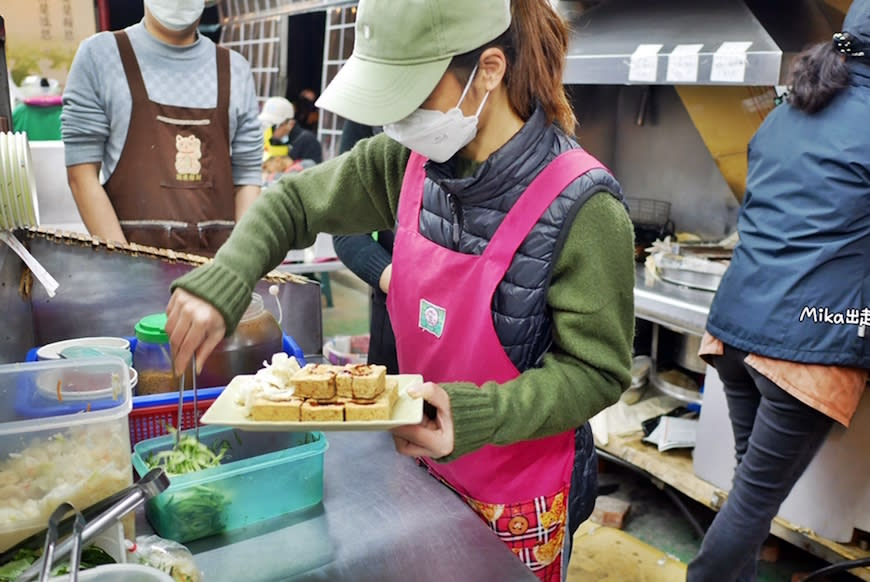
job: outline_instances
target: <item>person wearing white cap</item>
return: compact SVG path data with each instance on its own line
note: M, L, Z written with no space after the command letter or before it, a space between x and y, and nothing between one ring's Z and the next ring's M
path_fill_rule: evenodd
M185 368L194 352L199 366L242 315L254 283L292 249L312 245L318 232L349 234L396 228L387 302L395 337L400 372L421 374L426 382L409 388L409 395L426 400L423 422L391 430L398 453L421 458L435 475L460 495L522 562L542 580L558 582L565 572L573 532L591 513L597 491L595 450L587 420L617 400L631 382L634 264L633 229L616 179L572 138L576 122L562 82L568 39L567 27L548 0L360 0L353 54L318 100L318 106L357 123L384 127L383 134L360 141L343 155L283 179L265 192L210 263L173 282L167 325L177 370Z
M202 0L144 0L144 20L122 31L99 33L82 42L74 59L63 95L62 132L70 187L88 232L107 240L136 243L211 256L227 238L236 221L259 194L262 177L262 135L252 74L248 62L238 53L219 47L196 31L206 3Z
M264 128L264 140L265 158L286 156L294 160L311 160L315 163L322 163L322 146L313 133L300 127L295 118L295 108L290 101L282 97L272 97L266 100L260 113L259 118Z

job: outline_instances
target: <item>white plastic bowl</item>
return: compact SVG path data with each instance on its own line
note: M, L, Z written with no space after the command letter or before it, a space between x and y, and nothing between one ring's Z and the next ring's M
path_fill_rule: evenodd
M137 564L109 564L78 572L78 580L84 582L174 582L173 578L168 574L149 566ZM66 582L70 579L68 575L49 578L49 582Z
M81 347L108 348L126 350L130 350L130 342L126 339L122 337L100 336L76 338L56 342L44 345L37 350L36 355L39 360L55 360L61 358L60 353L65 349L72 347Z
M107 374L81 374L81 378L75 378L75 374L67 373L66 377L73 377L75 381L61 386L60 397L65 400L86 400L110 398L119 390L119 386L113 386L111 376ZM39 373L36 379L37 390L40 394L49 398L57 398L59 374L51 371ZM133 367L129 367L131 393L134 393L138 382L138 373Z

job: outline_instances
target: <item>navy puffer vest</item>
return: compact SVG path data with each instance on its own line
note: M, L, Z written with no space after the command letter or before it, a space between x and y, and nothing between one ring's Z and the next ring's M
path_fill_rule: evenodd
M469 178L455 178L452 160L442 164L428 162L420 226L422 235L440 245L462 253L480 255L513 205L541 170L560 153L580 147L555 126L547 122L544 112L539 107L520 131L506 144L496 152ZM594 170L576 180L563 191L539 220L518 250L516 257L496 291L492 305L495 330L510 359L520 371L533 367L551 344L552 320L547 303L547 293L553 265L560 252L563 239L583 203L593 194L606 191L622 199L620 186L607 171Z

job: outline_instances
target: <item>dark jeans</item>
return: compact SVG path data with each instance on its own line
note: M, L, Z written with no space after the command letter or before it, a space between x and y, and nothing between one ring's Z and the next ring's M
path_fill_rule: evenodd
M735 439L737 464L731 490L725 503L705 535L700 552L688 566L688 582L752 582L756 580L756 569L759 550L769 533L771 523L781 505L824 441L833 422L830 418L801 402L744 363L745 353L726 345L724 355L716 357L713 363L723 383Z

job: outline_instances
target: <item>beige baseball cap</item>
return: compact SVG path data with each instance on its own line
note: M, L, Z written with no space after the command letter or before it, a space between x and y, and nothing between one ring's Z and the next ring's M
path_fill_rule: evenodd
M510 0L360 0L356 16L354 49L352 55L317 101L317 106L359 123L376 126L399 121L417 109L431 93L445 73L452 57L472 51L495 39L510 27Z

